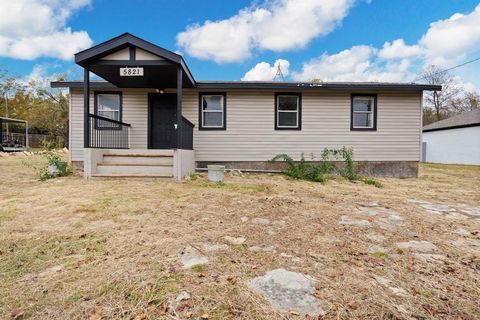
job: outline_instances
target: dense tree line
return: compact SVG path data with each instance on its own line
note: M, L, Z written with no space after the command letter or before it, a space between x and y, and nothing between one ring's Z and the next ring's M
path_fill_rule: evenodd
M36 80L25 81L18 77L12 75L7 71L2 69L0 72L0 116L25 120L29 121L29 132L47 134L56 140L59 139L68 143L68 119L69 97L68 93L63 90L49 88L49 83ZM65 80L65 75L57 75L54 80Z

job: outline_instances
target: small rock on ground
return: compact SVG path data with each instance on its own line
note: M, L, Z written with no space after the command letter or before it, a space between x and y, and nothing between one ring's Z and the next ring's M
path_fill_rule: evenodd
M44 277L50 276L54 274L62 271L62 266L58 265L59 266L54 266L49 268L42 272L37 275L37 276L41 278Z
M200 254L200 252L196 249L190 246L187 246L184 250L181 255L181 261L183 265L183 268L186 269L190 268L196 265L201 265L206 264L208 263L208 259Z
M461 209L461 211L465 214L469 216L474 217L480 218L480 208L476 208L472 207L472 208Z
M275 252L276 250L275 246L269 246L265 247L257 246L252 246L248 248L250 249L248 250L255 252L262 252L260 251L267 252Z
M449 205L435 204L420 204L420 206L427 210L432 211L440 212L442 213L446 213L456 211L455 209L448 206Z
M343 216L342 215L341 220L339 223L343 225L351 225L355 226L368 227L370 226L370 222L366 220L359 220L353 219L347 216Z
M396 214L390 214L386 217L382 217L378 218L377 223L382 229L392 231L396 229L399 227L404 226L404 221L402 217L400 215Z
M416 259L417 259L423 262L438 263L444 262L447 258L443 255L438 254L422 253L415 253L414 255Z
M240 218L242 222L246 222L250 219L249 218L244 216Z
M289 271L282 269L275 269L262 276L253 279L248 283L249 287L261 293L270 303L274 309L282 313L295 312L302 315L317 316L325 313L319 305L319 300L312 295L315 291L314 285L318 281L304 274Z
M203 244L202 245L202 249L206 252L213 252L218 251L225 250L229 248L229 246L225 244L219 244L205 243Z
M184 291L183 291L179 293L175 299L175 302L179 302L190 299L191 297L191 296L188 292Z
M459 228L454 232L457 234L463 236L469 236L471 233L467 230L463 228Z
M233 245L242 245L246 240L246 238L242 237L237 237L225 236L224 239L228 242Z
M267 225L271 222L270 221L269 219L261 218L254 218L250 221L254 224L263 225Z
M372 241L381 243L382 242L386 239L384 235L374 233L370 233L366 235L367 238Z
M374 275L375 280L381 285L387 287L393 294L403 296L407 295L407 292L402 288L401 288L390 286L391 280L388 279L380 276Z
M435 245L427 241L422 241L410 240L412 241L405 242L401 242L397 243L397 247L401 249L417 251L422 252L430 252L436 249Z

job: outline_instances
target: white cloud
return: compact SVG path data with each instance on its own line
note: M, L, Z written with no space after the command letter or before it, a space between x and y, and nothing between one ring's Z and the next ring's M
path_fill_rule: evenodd
M417 57L423 53L423 49L418 45L411 45L413 46L406 45L404 39L398 39L392 42L385 42L382 49L379 53L379 57L385 59L399 59Z
M67 20L76 12L80 9L90 5L91 0L17 0L13 1L0 1L0 12L5 13L0 20L0 56L19 59L32 60L44 56L68 60L72 58L73 54L92 45L92 41L86 31L72 31L66 24Z
M289 73L289 69L290 65L289 61L282 59L277 59L273 65L273 66L266 62L261 62L257 64L251 69L247 72L245 74L242 79L244 81L273 81L274 78L277 72L277 69L279 65L284 77L287 77Z
M293 80L300 81L311 81L314 79L319 79L323 81L343 82L354 81L400 82L409 81L413 75L410 71L411 63L410 59L403 59L395 61L384 62L378 57L379 50L373 47L364 45L359 45L332 55L325 53L319 57L304 63L300 71L291 73Z
M274 0L265 2L262 6L242 9L235 15L227 19L216 21L206 21L203 25L195 24L188 27L186 31L177 34L177 45L190 55L197 58L214 60L218 63L239 62L250 57L253 49L260 49L278 51L290 50L304 47L314 38L328 34L338 26L346 15L355 0Z
M470 14L463 14L457 13L451 16L449 19L437 21L431 24L429 29L419 42L420 45L425 48L426 59L431 63L443 66L462 61L470 54L476 53L480 52L480 5L478 5Z
M303 64L300 71L292 72L292 79L299 81L310 81L314 79L320 79L324 81L372 81L395 82L409 82L416 78L419 66L424 65L435 64L442 68L449 67L465 60L474 53L480 53L480 4L470 14L455 14L448 19L432 23L427 31L416 44L409 45L402 39L398 39L391 42L385 42L383 48L379 49L369 46L361 45L330 55L326 53Z

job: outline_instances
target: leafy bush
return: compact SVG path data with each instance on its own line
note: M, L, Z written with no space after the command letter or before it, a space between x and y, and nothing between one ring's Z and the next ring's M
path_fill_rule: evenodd
M324 183L327 179L327 175L336 173L339 174L350 181L360 180L367 184L373 185L377 187L382 187L381 183L371 178L359 178L353 162L353 149L344 147L337 149L331 149L325 148L322 152L320 163L308 162L306 161L303 152L300 161L296 162L292 157L286 154L280 154L274 157L271 161L276 161L281 160L287 162L287 169L283 171L284 174L295 179L305 180ZM338 169L336 165L331 161L332 159L336 160L340 160L344 162L343 168Z
M48 150L45 152L46 160L46 165L39 168L39 177L41 181L44 181L56 177L66 176L72 173L72 168L67 161L65 161L61 154L54 150Z
M324 174L325 174L326 168L316 164L312 163L308 163L305 159L302 153L301 158L298 163L293 160L289 155L285 154L281 154L274 157L271 161L284 160L287 164L287 169L283 172L287 175L295 179L305 180L317 182L321 182L322 183L326 181Z

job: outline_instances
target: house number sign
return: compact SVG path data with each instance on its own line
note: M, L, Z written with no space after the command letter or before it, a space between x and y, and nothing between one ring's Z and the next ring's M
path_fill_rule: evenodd
M142 67L127 67L125 68L120 68L120 76L142 76L144 75L144 71Z

